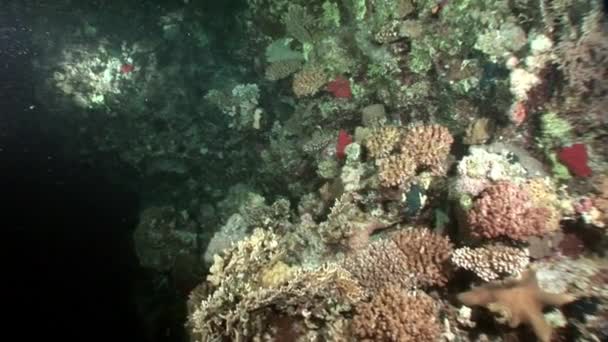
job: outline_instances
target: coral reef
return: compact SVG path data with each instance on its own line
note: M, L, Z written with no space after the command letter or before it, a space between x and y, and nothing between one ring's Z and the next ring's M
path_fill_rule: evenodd
M414 276L419 283L426 286L437 285L444 285L447 281L447 266L452 249L452 244L448 238L432 232L424 228L419 229L413 228L401 231L392 237L398 247L404 255L408 264L408 269Z
M388 187L409 185L409 181L420 172L427 171L434 175L444 175L446 168L446 160L454 139L447 128L439 125L419 125L404 131L398 127L386 126L375 129L365 141L371 157L375 157L378 168L378 175L382 184Z
M386 287L376 294L370 302L357 305L352 327L356 340L369 341L435 341L439 338L441 331L438 315L438 304L430 297L422 292L409 293L396 287Z
M517 248L501 245L489 245L476 248L464 247L454 250L451 256L451 261L457 266L473 272L480 278L486 282L498 279L504 276L509 276L518 275L527 268L529 261L528 251Z
M527 191L514 184L507 182L500 182L486 188L475 201L468 215L468 223L471 234L476 237L493 238L505 236L515 240L523 240L529 236L546 234L552 228L548 223L550 213L547 208L534 206Z
M480 319L487 311L455 306L453 295L469 306L484 306L512 326L531 325L540 340L546 341L552 331L540 312L545 304L561 304L573 298L568 295L549 295L542 291L594 296L599 311L608 312L605 267L608 216L607 63L606 16L597 0L508 1L362 0L248 0L233 6L196 1L144 2L137 8L116 1L94 14L85 2L57 1L57 10L32 20L36 95L55 116L39 123L41 128L59 126L84 156L110 154L132 167L143 208L133 236L139 263L164 284L206 279L189 297L188 331L194 341L351 341L478 340L509 341L526 331L491 329ZM600 325L582 321L567 311L552 326L573 330L591 340ZM459 295L464 288L483 281L492 282ZM494 281L523 274L523 280ZM65 13L83 14L68 20Z
M406 289L413 288L416 284L415 275L411 272L409 263L405 256L394 241L390 239L384 239L370 243L365 249L360 250L353 254L348 256L342 263L344 268L348 270L359 283L370 293L375 293L388 286L395 286Z

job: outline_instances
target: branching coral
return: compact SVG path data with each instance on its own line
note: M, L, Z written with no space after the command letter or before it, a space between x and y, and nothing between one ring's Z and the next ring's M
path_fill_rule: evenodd
M546 208L548 213L546 227L546 231L555 231L559 229L560 220L562 219L562 202L557 192L556 186L550 178L537 177L527 180L524 186L526 190L529 194L533 204L535 207Z
M308 66L303 69L295 74L293 80L292 87L294 94L298 97L311 96L317 93L320 89L327 81L327 76L321 68L316 66Z
M367 292L371 293L375 293L387 286L395 286L408 289L414 287L416 282L414 275L409 267L408 261L395 242L389 239L383 239L369 244L367 247L353 254L347 256L342 262L343 267L348 270Z
M299 326L302 334L311 331L322 330L323 321L328 324L342 318L342 313L351 309L363 296L363 291L349 273L337 265L327 264L318 268L307 270L290 267L279 260L285 251L279 244L278 237L270 232L256 229L252 235L225 252L223 257L217 256L208 279L211 286L209 295L203 299L201 295L191 296L189 305L191 312L188 323L195 341L215 341L224 338L236 341L270 337L274 335L286 333L278 323L280 318L288 318L291 323Z
M384 157L390 155L400 141L403 130L399 127L395 126L385 125L374 129L365 141L365 145L371 157L374 158Z
M408 268L415 276L417 283L427 286L438 285L444 285L447 281L447 268L452 249L452 244L448 238L433 232L425 228L411 228L401 231L392 237L395 242L407 260Z
M356 308L356 314L353 319L352 326L353 334L356 339L362 341L426 341L430 342L438 340L442 329L438 317L438 304L430 297L423 292L414 292L410 293L396 287L387 287L374 296L371 302L359 304Z
M376 164L379 170L378 175L383 186L389 187L398 186L407 183L407 180L416 175L416 163L409 155L403 154L398 154L396 155L391 155L387 157L376 160Z
M517 275L525 269L529 263L529 256L527 251L518 248L501 245L490 245L485 247L474 248L464 247L456 249L452 254L451 259L454 264L465 269L473 272L483 280L488 281L497 279L504 275L510 276Z
M346 257L341 264L348 270L369 293L374 293L387 286L396 286L407 289L445 284L447 280L447 270L448 262L452 249L452 245L448 238L432 232L425 228L404 229L389 239L383 239L369 244L366 248Z
M336 200L328 215L327 220L319 225L319 233L325 243L332 245L336 245L350 249L357 249L365 246L370 235L375 231L389 226L393 222L384 222L364 212L357 204L354 198L355 193L344 193L340 198Z
M401 143L401 150L403 154L411 155L417 164L417 168L428 170L437 175L441 175L445 174L444 163L450 151L451 146L454 140L447 127L436 125L425 125L421 126L417 126L409 130L405 135Z
M260 276L263 270L274 265L274 263L278 262L285 252L279 244L278 236L271 232L260 229L256 229L249 237L240 241L230 248L223 251L222 255L215 255L208 280L211 284L218 288L225 287L229 287L231 292L242 293L253 287L259 286Z
M379 171L379 177L381 184L387 187L400 186L406 186L410 178L422 171L428 171L435 175L445 175L445 164L454 139L447 128L439 125L419 125L404 132L398 127L387 126L376 129L365 142L371 156L375 158ZM396 149L398 153L391 153Z
M475 201L472 208L468 214L468 223L471 234L476 237L489 238L495 238L503 236L516 240L525 240L528 236L542 235L552 228L548 223L551 214L547 208L535 207L529 194L517 185L507 182L499 182L485 189Z
M301 69L302 61L295 59L290 60L283 60L274 62L269 64L265 71L265 78L271 81L276 81L287 77Z

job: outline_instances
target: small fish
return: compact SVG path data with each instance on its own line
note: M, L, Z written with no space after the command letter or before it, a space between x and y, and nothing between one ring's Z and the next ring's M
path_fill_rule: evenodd
M448 1L449 0L442 0L438 1L437 5L434 6L431 11L432 15L435 16L439 15L442 9L447 5Z

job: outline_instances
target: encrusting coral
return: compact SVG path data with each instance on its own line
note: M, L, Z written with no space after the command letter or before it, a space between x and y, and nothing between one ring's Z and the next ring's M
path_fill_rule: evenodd
M490 283L459 294L456 298L466 306L484 306L492 312L499 315L499 320L513 328L523 324L531 326L538 339L542 342L547 342L551 341L552 327L545 321L542 310L545 306L561 306L575 300L574 296L567 294L557 294L545 292L539 287L535 271L527 270L519 280L510 280L503 283Z
M396 287L386 287L374 296L370 303L362 303L357 305L352 324L353 335L359 341L408 341L433 342L438 340L442 329L438 317L438 304L429 296L422 292L408 292Z

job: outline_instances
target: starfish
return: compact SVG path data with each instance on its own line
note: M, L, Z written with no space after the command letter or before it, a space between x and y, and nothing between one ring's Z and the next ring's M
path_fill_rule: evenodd
M530 326L539 340L543 342L551 341L552 328L544 319L542 309L547 306L554 306L558 307L575 300L574 296L567 294L558 294L545 292L539 287L535 271L529 270L524 272L519 280L512 280L501 283L490 283L459 294L456 298L463 304L469 306L484 306L500 317L499 322L508 324L512 329L523 323Z

